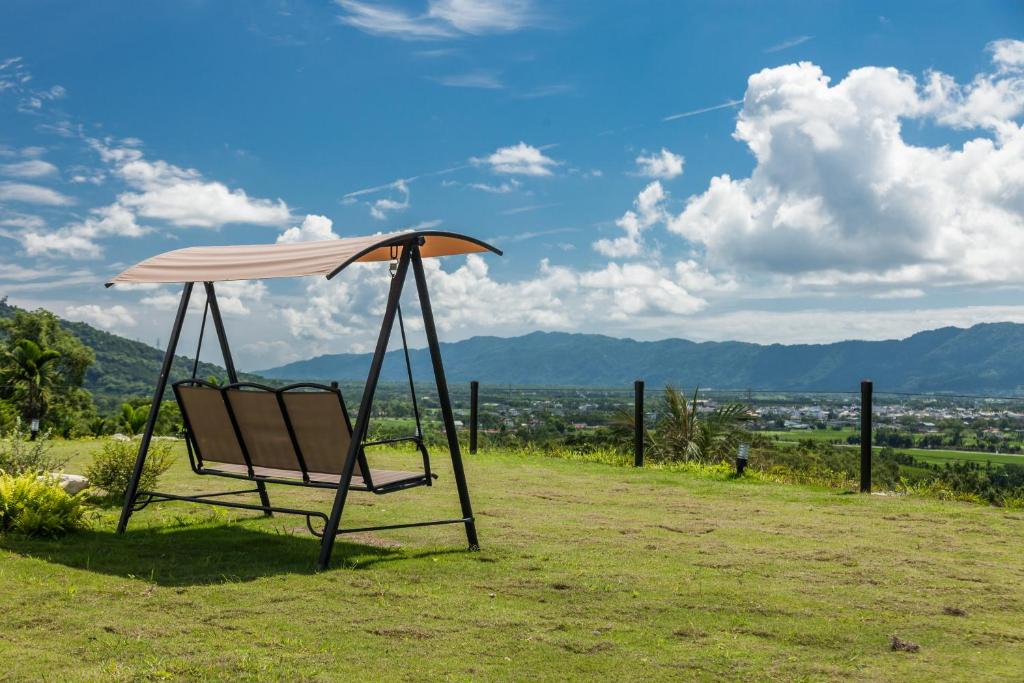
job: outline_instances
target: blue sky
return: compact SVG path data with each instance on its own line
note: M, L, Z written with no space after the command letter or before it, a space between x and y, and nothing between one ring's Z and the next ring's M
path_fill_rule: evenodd
M675 337L783 342L899 337L939 325L1024 319L1020 298L1024 267L1013 254L1024 242L1024 42L1024 8L1017 2L939 3L617 3L439 0L415 2L178 2L174 4L5 2L0 18L0 294L145 341L166 338L173 288L103 290L101 282L125 265L179 246L325 238L435 225L492 240L507 251L503 258L449 258L431 267L444 339L545 330L598 332L644 339ZM237 283L224 288L229 326L250 341L235 345L242 367L260 368L316 353L366 349L372 338L387 266L356 268L344 283L315 281Z

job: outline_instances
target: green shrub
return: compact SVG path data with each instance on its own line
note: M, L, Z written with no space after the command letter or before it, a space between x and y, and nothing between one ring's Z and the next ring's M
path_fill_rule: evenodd
M128 487L134 468L139 446L139 440L108 440L94 457L85 474L91 485L105 489L111 497L123 497ZM153 441L150 446L139 485L140 490L153 490L159 477L169 469L173 462L170 450L170 446L167 442Z
M47 473L62 469L66 461L54 457L51 453L52 448L46 432L40 432L35 441L29 440L29 435L24 429L21 421L17 420L11 432L4 438L0 440L0 471L12 475L19 475L25 473Z
M86 510L82 494L70 496L54 478L27 472L19 475L0 474L0 532L10 532L31 536L55 537L87 526Z

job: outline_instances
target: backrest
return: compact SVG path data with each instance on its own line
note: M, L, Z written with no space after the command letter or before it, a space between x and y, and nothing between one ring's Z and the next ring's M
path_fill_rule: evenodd
M282 389L279 393L309 471L333 474L340 474L352 437L352 429L340 391L316 385L293 385ZM363 476L364 457L361 450L353 472L358 476Z
M352 439L352 428L342 396L337 388L316 384L298 384L278 389L251 383L239 383L220 388L203 380L178 381L173 386L187 428L200 460L315 473L340 474ZM353 473L365 478L368 474L364 453L360 449Z
M238 384L224 388L223 395L233 416L246 451L253 467L260 467L299 471L303 469L290 435L275 390L261 385L247 384Z
M237 439L231 419L219 388L203 380L187 380L174 384L173 388L186 426L191 437L200 461L206 460L233 464L246 465L246 459Z

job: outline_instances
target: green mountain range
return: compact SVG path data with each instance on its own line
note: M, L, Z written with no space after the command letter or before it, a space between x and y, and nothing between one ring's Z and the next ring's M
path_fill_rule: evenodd
M1024 325L1009 323L979 324L967 329L949 327L918 333L903 340L855 341L807 345L763 345L739 342L695 342L679 339L644 342L598 335L537 332L514 338L478 337L441 345L449 382L463 382L475 379L485 383L553 385L628 385L640 377L653 387L668 384L703 388L844 391L856 390L861 379L874 379L877 391L996 393L1024 393ZM365 379L370 354L338 354L317 357L258 372L262 377L319 380ZM401 381L406 371L399 351L389 352L382 379ZM430 378L430 360L425 348L411 351L415 377Z
M449 382L473 381L498 384L627 386L640 377L653 387L671 383L683 387L809 391L855 391L861 378L874 379L877 391L1024 394L1024 325L1012 323L979 324L967 329L949 327L918 333L903 340L842 342L810 345L762 345L739 342L695 342L679 339L644 342L599 335L537 332L513 338L477 337L441 346ZM85 323L63 321L64 326L95 351L96 361L86 375L85 385L101 406L113 405L127 397L150 397L164 352L149 345L97 329ZM364 381L369 368L370 354L325 355L243 375L249 381L271 380ZM405 381L405 369L400 350L389 352L381 379L387 381ZM431 379L431 363L426 349L411 350L415 378L422 381ZM183 355L175 357L173 378L191 376L192 360ZM215 364L200 363L198 377L225 376L225 370ZM0 317L12 315L15 307L0 302Z

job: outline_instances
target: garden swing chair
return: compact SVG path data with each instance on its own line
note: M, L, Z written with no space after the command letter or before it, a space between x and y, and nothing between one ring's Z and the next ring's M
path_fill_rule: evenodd
M318 566L327 568L337 534L444 524L464 524L470 548L479 546L422 260L426 257L501 251L477 239L448 232L423 230L317 242L225 247L194 247L164 253L132 266L107 283L185 283L117 528L123 534L133 513L156 501L183 501L305 516L308 529L321 538ZM390 261L392 275L385 311L355 424L351 422L338 384L299 383L279 388L238 381L213 285L217 281L322 275L332 279L353 262ZM377 527L339 528L349 489L380 495L431 484L434 477L423 435L404 324L399 301L410 265L413 271L461 510L460 518L391 524ZM206 299L192 376L171 385L182 414L190 463L195 474L252 481L254 489L190 495L138 490L140 480L193 288L198 281L204 284ZM416 425L415 435L374 441L367 441L372 404L396 317L398 318ZM329 516L319 511L272 506L266 484L283 484L336 490ZM371 469L366 454L367 447L411 441L422 455L422 473ZM213 320L229 381L222 387L195 377L208 314ZM225 498L250 493L259 494L259 505ZM313 518L323 521L322 531L315 528Z

